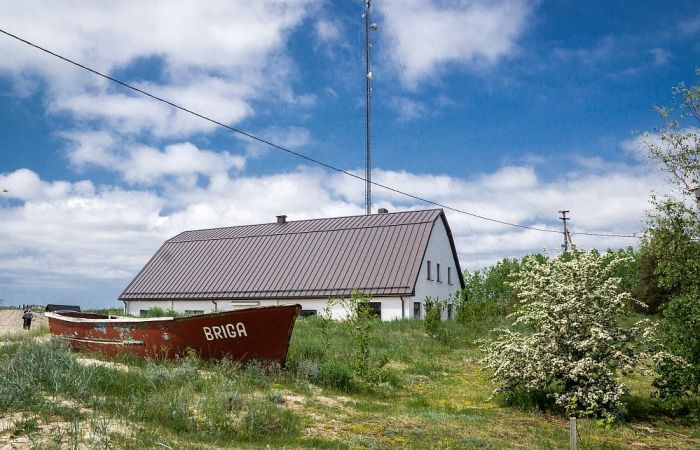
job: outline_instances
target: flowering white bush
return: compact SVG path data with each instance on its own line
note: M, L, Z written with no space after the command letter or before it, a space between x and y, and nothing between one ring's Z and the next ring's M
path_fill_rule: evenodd
M545 395L571 415L589 415L608 418L617 416L624 410L621 399L626 389L617 379L619 374L631 371L643 358L642 342L652 334L648 321L641 321L630 327L620 324L621 317L627 314L631 300L629 294L619 292L620 279L612 277L613 269L625 259L613 253L601 255L594 252L575 251L552 259L531 257L526 259L518 280L513 284L520 302L510 317L514 319L510 330L498 330L497 338L484 344L486 365L494 370L492 379L498 386L493 393L504 395L507 401L524 394L536 398Z

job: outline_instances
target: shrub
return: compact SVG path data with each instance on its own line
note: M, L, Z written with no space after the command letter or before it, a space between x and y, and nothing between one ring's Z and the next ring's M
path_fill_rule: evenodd
M337 305L344 309L346 314L343 322L346 326L352 341L351 356L351 365L356 378L362 380L368 380L372 379L375 372L371 359L369 334L372 326L377 320L373 315L370 303L372 297L368 295L364 295L358 291L354 291L350 298L344 298L330 299L327 306L328 311L331 305Z
M610 276L622 261L619 255L611 253L601 256L596 252L583 252L575 250L565 257L550 259L526 258L518 280L514 285L518 292L519 305L510 316L514 320L512 329L498 331L498 337L484 344L486 366L495 369L491 379L498 385L494 393L503 395L508 402L524 393L536 398L546 398L571 415L587 415L610 418L619 416L623 411L622 397L625 393L624 386L618 383L618 375L632 370L645 356L642 337L649 337L646 321L637 322L634 326L625 329L619 319L629 313L629 293L619 293L620 278Z
M424 301L425 309L424 327L427 334L435 339L440 334L441 326L441 317L444 306L444 302L437 298L433 298L427 295Z
M281 437L287 435L293 435L298 432L299 424L298 417L291 412L272 403L268 402L250 401L247 405L247 410L243 416L242 421L242 437L250 440L262 437Z
M141 317L153 318L162 317L179 317L183 316L183 314L171 309L166 309L158 307L150 307Z
M348 365L341 361L331 359L323 362L319 369L319 380L322 385L342 391L347 392L352 391L353 377L353 373Z

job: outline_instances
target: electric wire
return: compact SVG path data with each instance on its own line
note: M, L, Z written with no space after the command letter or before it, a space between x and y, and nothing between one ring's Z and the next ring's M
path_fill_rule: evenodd
M0 32L12 38L59 59L138 93L209 122L250 139L331 170L395 193L435 206L451 211L494 223L530 230L549 233L562 234L561 231L513 223L492 218L473 213L394 188L375 181L371 181L366 178L304 154L284 147L240 129L231 126L210 117L187 108L120 80L105 74L16 35L0 28ZM641 238L635 234L629 235L579 232L569 232L573 235L583 235L605 237Z

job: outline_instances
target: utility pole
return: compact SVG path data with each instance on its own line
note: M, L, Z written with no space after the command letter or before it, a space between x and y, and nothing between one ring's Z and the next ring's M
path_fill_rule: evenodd
M568 252L570 244L573 245L567 225L567 220L570 220L570 217L565 216L571 211L567 210L561 210L558 212L562 215L558 218L563 221L563 228L564 242L562 246L564 253Z
M370 30L375 31L377 28L377 24L370 21L370 14L371 0L364 0L365 7L363 16L365 20L365 68L366 90L366 139L365 168L365 177L366 181L365 192L365 206L367 215L371 214L372 207L371 190L371 91L372 93L371 84L372 75L371 68L371 53Z

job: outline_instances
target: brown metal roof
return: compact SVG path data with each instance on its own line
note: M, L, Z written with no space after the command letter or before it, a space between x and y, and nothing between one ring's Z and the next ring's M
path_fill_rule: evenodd
M355 289L376 296L412 295L421 263L434 222L441 217L448 231L461 286L463 282L450 230L442 210L428 210L285 222L189 231L184 232L166 241L120 296L120 300L149 299L253 299L276 298L324 298L349 295Z

